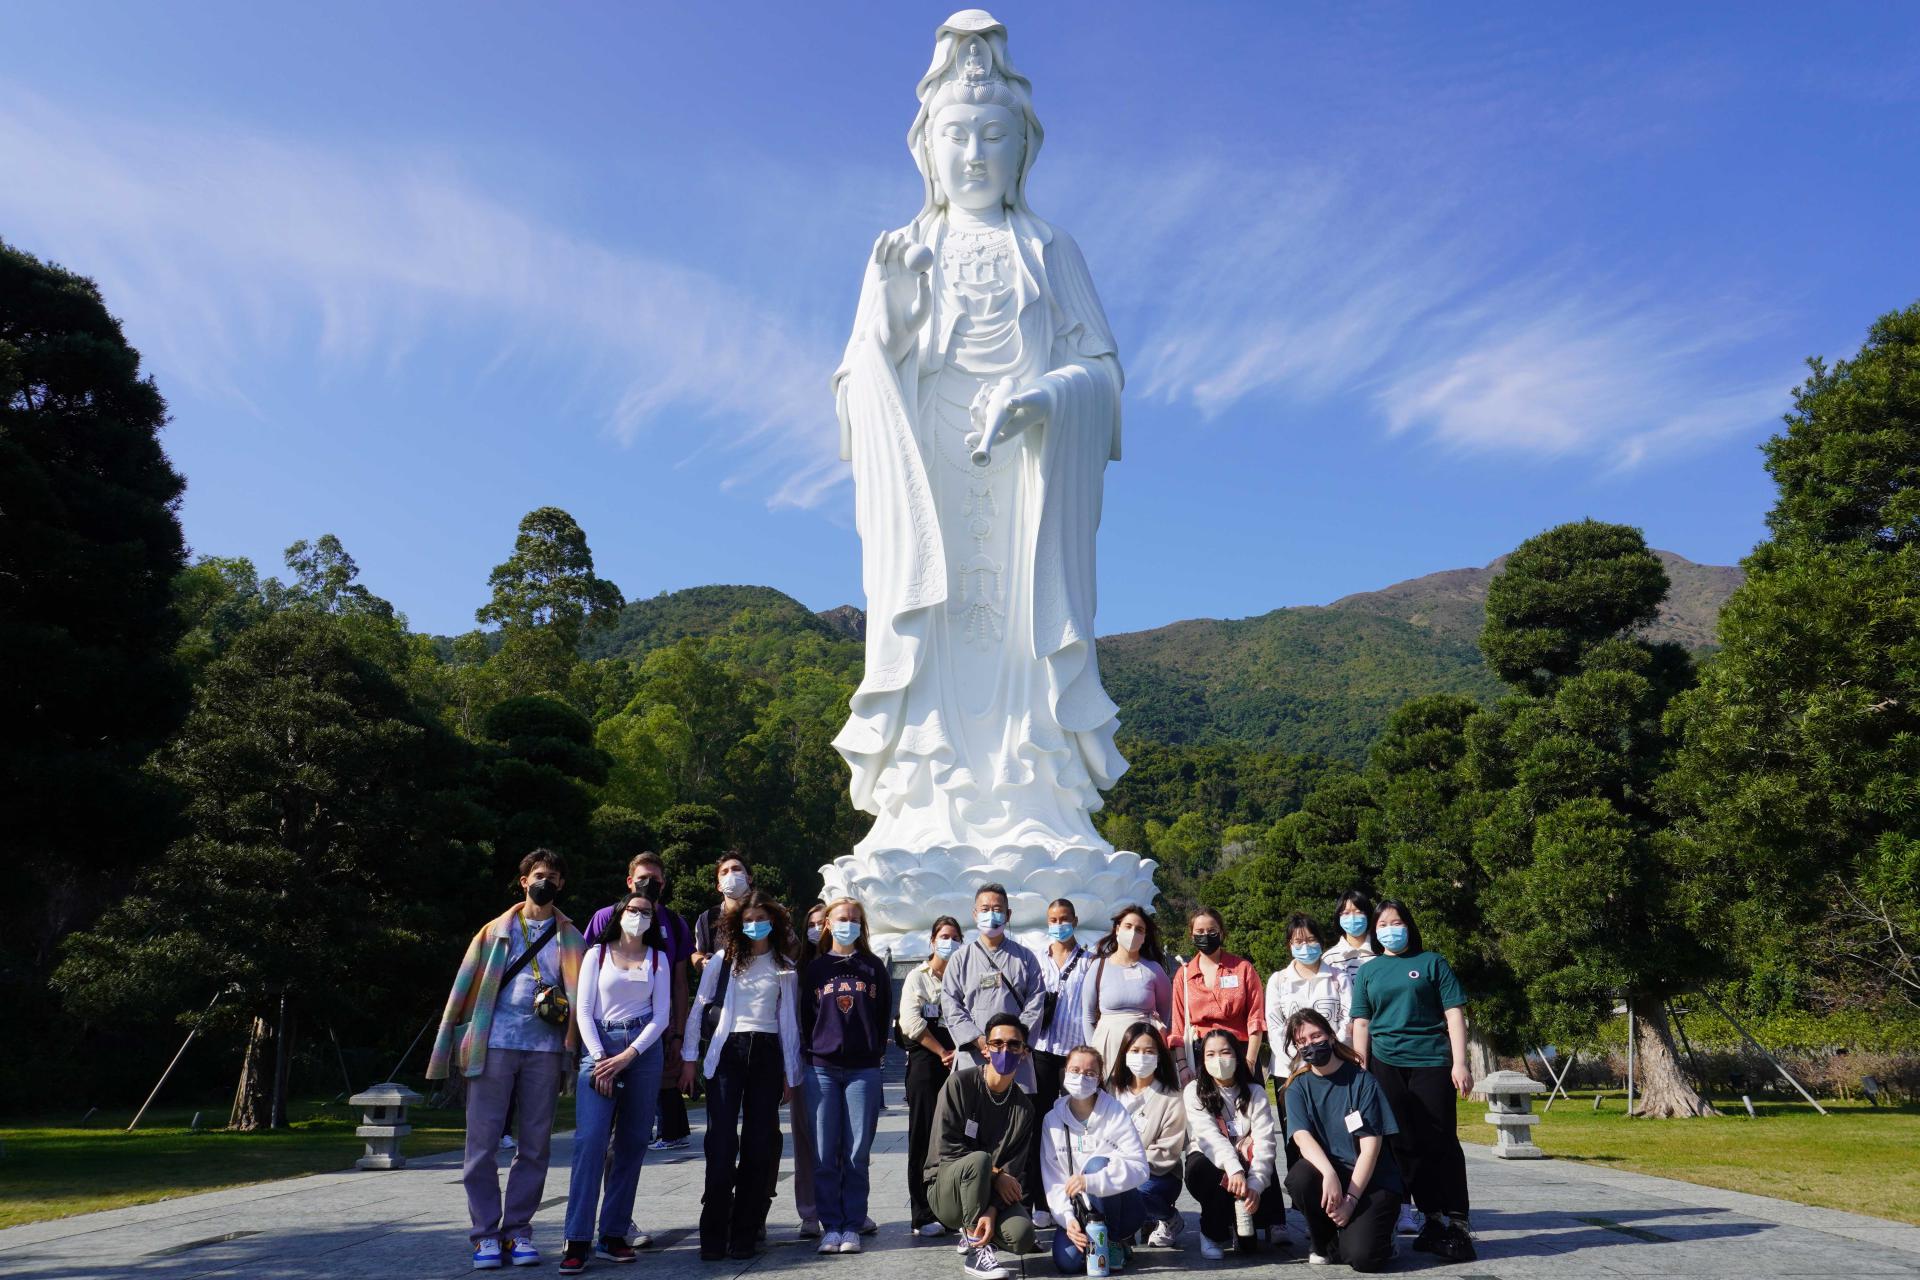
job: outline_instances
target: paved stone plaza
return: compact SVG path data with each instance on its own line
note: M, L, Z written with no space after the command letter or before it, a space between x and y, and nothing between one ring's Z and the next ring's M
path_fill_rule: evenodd
M1684 1276L1920 1276L1920 1227L1560 1161L1498 1162L1483 1148L1468 1147L1481 1259L1470 1266L1441 1266L1425 1255L1402 1255L1399 1269L1462 1278ZM127 1274L160 1277L456 1277L470 1273L457 1153L418 1160L405 1170L316 1175L0 1231L0 1275L56 1280ZM884 1226L860 1257L822 1258L797 1237L790 1194L775 1201L769 1250L750 1263L700 1263L693 1234L703 1171L698 1147L648 1159L637 1214L656 1242L631 1269L595 1259L588 1274L727 1280L739 1275L839 1276L849 1280L958 1280L961 1271L950 1240L917 1241L906 1232L905 1115L892 1085L874 1159L875 1216ZM547 1262L517 1275L551 1274L558 1258L570 1141L557 1139L546 1204L535 1225ZM1142 1250L1136 1272L1162 1275L1240 1270L1243 1264L1200 1260L1191 1213L1180 1251ZM1257 1265L1307 1268L1298 1239L1291 1254L1266 1254ZM1051 1259L1043 1255L1026 1260L1028 1277L1053 1276ZM1337 1267L1313 1269L1314 1274L1353 1274ZM1550 1125L1539 1136L1551 1148Z

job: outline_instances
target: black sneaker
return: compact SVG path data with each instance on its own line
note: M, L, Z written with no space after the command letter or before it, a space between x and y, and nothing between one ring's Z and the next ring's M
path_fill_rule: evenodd
M565 1275L579 1274L585 1269L589 1255L589 1244L585 1241L567 1240L565 1245L558 1269L559 1273Z
M637 1253L622 1236L602 1236L599 1241L597 1251L599 1257L618 1263L634 1263L637 1259Z
M1464 1218L1451 1218L1443 1231L1441 1239L1434 1252L1451 1262L1469 1262L1477 1260L1477 1252L1468 1221Z
M1436 1254L1442 1254L1442 1245L1447 1235L1447 1226L1445 1216L1436 1213L1427 1216L1424 1224L1411 1245L1412 1251Z
M964 1267L965 1274L973 1280L1006 1280L1011 1274L1007 1267L999 1263L996 1252L989 1242L969 1249Z

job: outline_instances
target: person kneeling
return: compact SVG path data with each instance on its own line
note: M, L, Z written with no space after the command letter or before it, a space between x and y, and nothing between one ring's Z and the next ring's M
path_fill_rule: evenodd
M1105 1065L1097 1049L1080 1045L1067 1054L1062 1077L1064 1095L1054 1103L1043 1123L1041 1138L1041 1169L1047 1203L1058 1226L1053 1243L1053 1259L1063 1275L1084 1270L1090 1245L1085 1223L1096 1212L1105 1221L1108 1270L1121 1271L1127 1258L1125 1244L1146 1221L1146 1206L1140 1189L1150 1173L1145 1150L1128 1109L1100 1088Z
M1285 1177L1289 1198L1306 1221L1314 1262L1342 1261L1362 1272L1383 1270L1392 1258L1392 1233L1404 1186L1385 1139L1398 1132L1394 1116L1374 1078L1358 1066L1358 1055L1337 1041L1328 1020L1314 1008L1304 1008L1290 1015L1285 1028L1286 1042L1294 1047L1299 1065L1285 1086L1286 1130L1301 1156Z
M1012 1013L993 1015L981 1036L986 1052L985 1064L956 1071L942 1088L936 1112L927 1177L931 1206L942 1225L964 1233L965 1273L974 1280L1002 1280L1011 1274L998 1260L995 1245L1021 1254L1037 1252L1033 1222L1022 1202L1025 1194L1018 1174L1028 1169L1037 1138L1033 1101L1015 1082L1028 1048L1023 1024Z

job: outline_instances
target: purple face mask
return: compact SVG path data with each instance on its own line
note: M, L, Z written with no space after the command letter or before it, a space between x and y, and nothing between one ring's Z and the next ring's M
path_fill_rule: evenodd
M1016 1054L1009 1050L992 1051L989 1055L989 1061L995 1071L1003 1076L1013 1074L1018 1059Z

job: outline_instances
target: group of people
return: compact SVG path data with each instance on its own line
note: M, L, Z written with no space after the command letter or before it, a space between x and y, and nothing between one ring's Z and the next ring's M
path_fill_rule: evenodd
M578 1054L573 1156L560 1271L578 1273L592 1256L629 1263L649 1240L632 1218L637 1187L658 1110L704 1088L706 1113L699 1247L703 1260L751 1258L763 1245L781 1157L780 1106L790 1103L799 1230L824 1254L855 1254L879 1228L869 1213L871 1151L882 1106L881 1064L891 1039L907 1048L910 1229L920 1236L957 1235L964 1273L979 1280L1009 1276L1000 1254L1038 1252L1042 1230L1061 1273L1087 1271L1090 1251L1104 1248L1107 1269L1124 1270L1136 1244L1180 1247L1182 1190L1198 1205L1199 1251L1208 1260L1287 1244L1282 1186L1311 1240L1311 1260L1377 1271L1391 1262L1395 1229L1416 1235L1411 1247L1457 1261L1474 1258L1464 1158L1454 1131L1454 1096L1469 1091L1463 995L1445 958L1424 950L1409 907L1350 890L1336 904L1337 942L1304 914L1285 923L1292 961L1263 979L1249 960L1226 951L1222 917L1203 908L1187 920L1192 956L1170 971L1155 919L1140 905L1122 909L1090 949L1069 899L1048 904L1045 947L1036 954L1011 937L1010 897L997 883L978 888L971 936L953 916L934 923L928 959L907 975L897 1010L887 965L871 951L864 908L851 897L811 905L801 926L732 853L714 869L722 903L689 923L665 906L666 869L650 852L632 860L624 894L579 929L556 906L567 872L561 855L537 849L519 865L522 899L475 934L454 982L429 1062L428 1078L464 1077L467 1113L464 1177L475 1269L539 1263L531 1222L543 1193L562 1074ZM495 1156L511 1116L517 1142L503 1197Z

